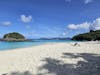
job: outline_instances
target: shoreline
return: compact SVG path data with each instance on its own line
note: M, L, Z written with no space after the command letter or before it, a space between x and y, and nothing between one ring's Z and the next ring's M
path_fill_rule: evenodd
M21 48L17 49L9 50L0 51L0 74L2 74L14 72L23 72L28 71L33 74L36 75L38 75L40 73L44 75L55 75L57 74L52 74L52 72L49 73L50 69L51 68L55 70L59 70L60 68L59 65L64 64L78 64L79 61L85 62L89 62L88 58L89 59L94 60L96 61L96 57L99 56L100 56L100 44L96 44L96 42L79 42L80 46L73 46L74 42L72 43L48 43L37 46L34 46L26 48ZM60 61L61 62L57 64L59 64L57 67L56 64L58 62L54 62L54 60ZM72 73L68 74L71 75L71 74ZM44 67L47 66L49 67ZM42 68L41 70L39 69ZM87 55L88 53L88 57ZM72 56L76 56L74 57ZM76 57L77 56L77 59ZM72 57L74 58L71 58ZM63 69L64 71L64 68ZM65 72L66 74L66 71Z
M98 41L80 41L82 42L78 41L73 42L48 42L37 45L30 46L26 47L20 47L22 48L18 47L18 48L6 49L0 50L0 53L2 51L6 51L18 49L22 49L26 48L24 49L32 47L39 46L47 44L51 44L62 43L68 43L66 44L71 43L76 43L76 42L79 43L90 43L88 42L92 43L90 42L95 43Z
M34 47L43 45L48 44L52 44L50 43L44 43L42 44L36 45L25 47L20 48L16 48L8 49L0 50L0 53L2 51L6 51L19 49L24 49ZM55 44L57 43L61 43L59 42L51 42Z

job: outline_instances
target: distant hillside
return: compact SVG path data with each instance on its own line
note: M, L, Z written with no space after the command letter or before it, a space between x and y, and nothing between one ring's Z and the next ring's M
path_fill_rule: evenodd
M100 30L94 31L91 30L89 33L80 34L73 37L72 40L84 41L84 40L88 41L95 40L93 41L97 40L100 40Z
M71 38L61 38L58 37L54 38L40 38L40 40L71 40Z

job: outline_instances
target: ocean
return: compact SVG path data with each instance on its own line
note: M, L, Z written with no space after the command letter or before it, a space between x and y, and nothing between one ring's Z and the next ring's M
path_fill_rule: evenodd
M53 43L66 42L66 43L69 42L74 42L76 41L68 40L34 40L30 42L7 42L1 41L0 44L0 50L10 50L18 48L22 48L34 46L41 45L47 43Z

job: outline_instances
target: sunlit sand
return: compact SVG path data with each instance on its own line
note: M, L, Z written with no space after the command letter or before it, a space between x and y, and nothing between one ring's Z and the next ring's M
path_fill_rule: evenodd
M81 46L73 46L74 43L50 43L38 46L37 46L26 48L17 49L4 51L0 51L0 75L3 74L14 72L23 72L28 71L34 75L62 75L60 74L64 75L68 75L66 74L70 75L77 74L78 71L74 71L73 69L74 67L74 69L78 67L80 67L80 65L77 66L77 63L78 65L80 61L88 64L89 63L92 61L97 61L99 60L96 60L96 57L100 57L99 54L100 56L100 44L99 44L96 42L79 42L78 44ZM100 59L100 58L97 58L99 59ZM91 61L89 61L90 59ZM73 68L71 68L72 66Z

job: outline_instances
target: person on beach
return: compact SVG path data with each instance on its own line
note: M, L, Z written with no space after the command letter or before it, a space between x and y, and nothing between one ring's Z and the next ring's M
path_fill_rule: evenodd
M77 43L75 43L74 46L81 46Z

